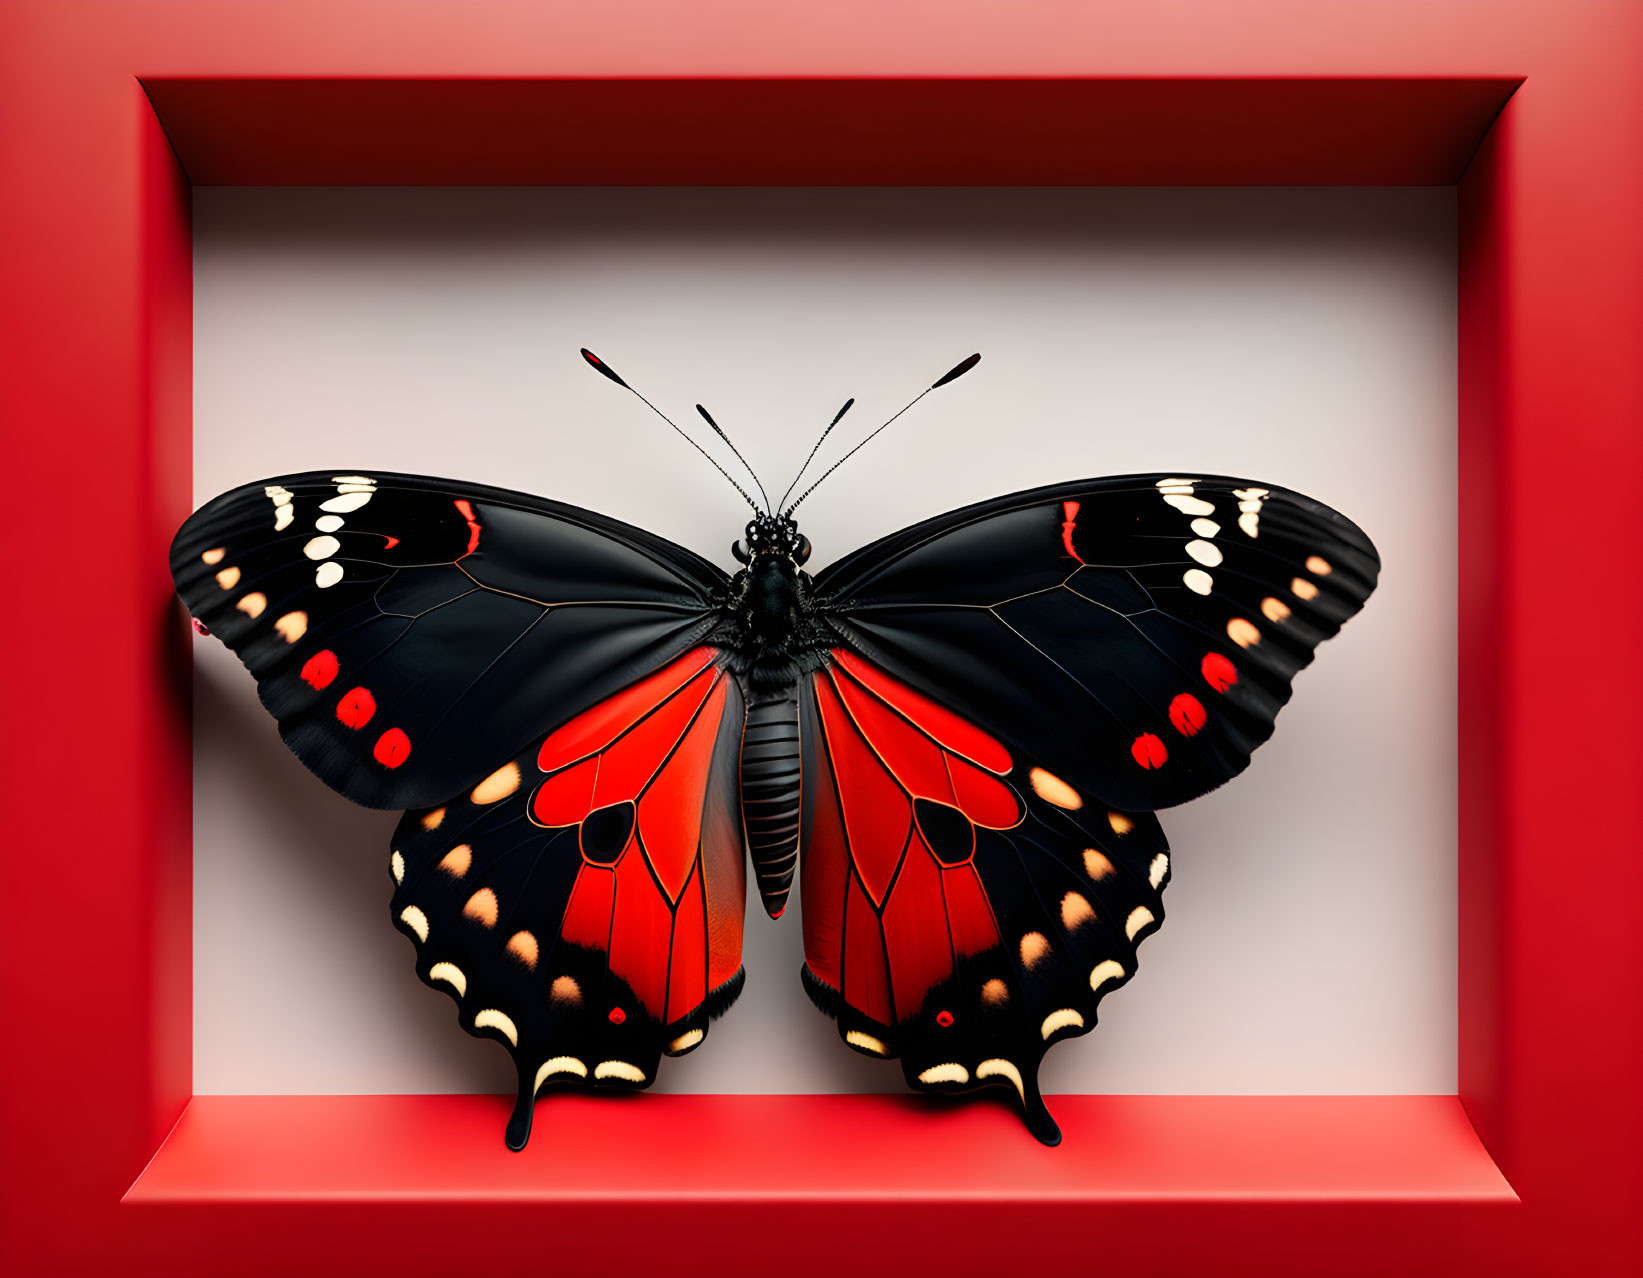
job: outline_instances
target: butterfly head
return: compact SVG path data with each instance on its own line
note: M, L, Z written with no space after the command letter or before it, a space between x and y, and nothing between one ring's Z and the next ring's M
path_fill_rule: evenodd
M752 564L756 559L768 557L791 560L795 567L802 566L810 557L811 545L807 537L799 532L796 522L790 516L761 513L746 525L743 538L732 545L732 554L741 564Z

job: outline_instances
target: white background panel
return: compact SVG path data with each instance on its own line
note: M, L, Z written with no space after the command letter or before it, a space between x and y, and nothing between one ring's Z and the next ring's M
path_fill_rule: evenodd
M727 484L634 400L581 365L576 348L589 345L682 423L704 401L770 483L783 486L840 402L859 399L822 456L835 457L966 353L983 351L981 367L898 422L817 492L801 512L818 567L906 523L1002 492L1075 477L1132 471L1231 473L1293 487L1338 507L1370 533L1384 556L1383 584L1364 614L1322 650L1250 771L1225 789L1163 817L1175 853L1166 927L1145 945L1138 979L1104 1004L1096 1033L1050 1053L1045 1089L1066 1092L1450 1092L1455 1082L1455 210L1452 190L778 190L466 191L197 189L195 197L195 490L198 501L245 481L302 469L419 471L526 489L639 523L734 567L727 551L747 513ZM388 924L390 814L353 808L286 754L242 667L213 640L196 642L195 1092L202 1093L512 1091L505 1053L458 1030L451 1001L416 981L410 944ZM749 914L746 993L695 1055L663 1066L661 1091L894 1091L900 1069L849 1054L800 991L798 911L773 924L754 905Z

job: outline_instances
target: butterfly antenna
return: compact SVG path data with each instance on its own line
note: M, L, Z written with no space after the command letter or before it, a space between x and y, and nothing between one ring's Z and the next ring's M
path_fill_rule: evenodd
M771 511L769 500L760 480L756 473L727 434L716 422L704 407L699 402L696 406L697 411L713 430L730 448L752 478L764 501L767 513Z
M952 382L972 369L980 362L980 356L978 352L962 361L933 383L895 414L867 436L825 471L782 513L787 517L834 471L875 437L932 391Z
M855 401L853 397L847 400L818 439L798 472L777 505L783 505L804 474L822 444Z
M606 377L633 394L710 462L749 504L756 513L760 513L760 508L747 492L699 443L680 428L637 390L628 384L607 364L586 348L581 348L580 353L590 366Z

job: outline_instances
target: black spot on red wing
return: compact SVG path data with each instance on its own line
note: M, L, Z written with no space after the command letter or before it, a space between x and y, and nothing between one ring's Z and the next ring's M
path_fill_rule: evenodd
M635 817L633 804L624 802L599 809L589 814L581 828L581 849L587 860L597 864L612 864L625 847L633 830Z
M968 860L974 852L975 838L974 826L958 808L917 797L914 801L914 815L923 837L938 860L944 864L960 864Z

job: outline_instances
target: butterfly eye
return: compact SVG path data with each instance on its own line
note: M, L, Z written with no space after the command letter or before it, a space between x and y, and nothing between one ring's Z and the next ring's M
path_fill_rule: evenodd
M812 548L807 537L800 535L793 555L793 559L796 565L802 566L810 557Z
M732 553L736 560L743 564L749 564L752 558L746 540L737 540L732 547Z

